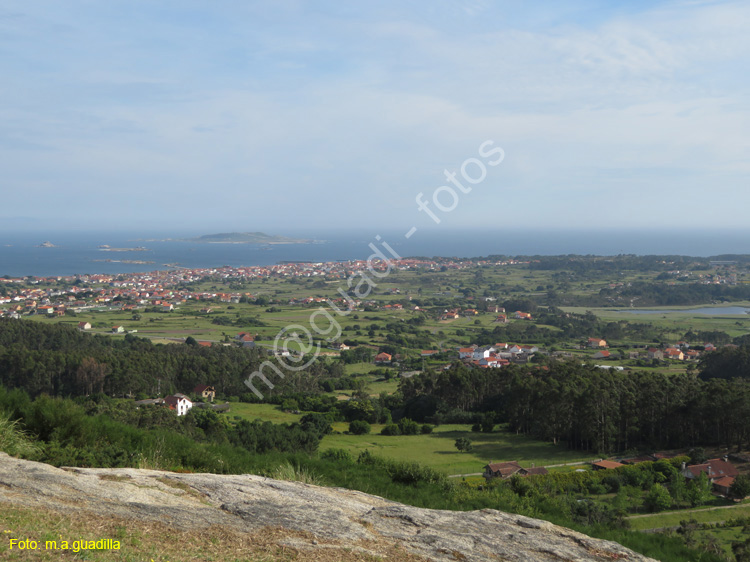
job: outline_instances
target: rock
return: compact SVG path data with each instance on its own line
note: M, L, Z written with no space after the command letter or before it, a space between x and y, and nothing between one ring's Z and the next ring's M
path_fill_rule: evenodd
M0 504L51 509L63 513L86 511L94 515L167 523L175 528L190 531L222 526L235 532L250 533L267 529L283 529L288 535L279 534L278 545L300 550L331 549L371 556L385 556L395 548L400 548L423 560L481 562L489 560L527 562L534 561L575 562L625 560L635 562L651 560L616 543L598 540L544 521L487 509L473 512L455 512L411 507L361 492L275 480L253 475L182 474L155 470L58 468L40 463L20 460L0 452Z

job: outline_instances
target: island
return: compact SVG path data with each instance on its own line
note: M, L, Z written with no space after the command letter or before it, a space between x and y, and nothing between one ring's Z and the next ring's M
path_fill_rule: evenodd
M243 244L290 244L311 243L313 240L305 239L298 239L276 235L269 235L262 232L235 232L233 233L227 233L209 234L194 238L182 239L184 241L203 243L220 243Z
M56 245L49 241L45 241L37 246L37 247L44 248L53 248L57 247Z

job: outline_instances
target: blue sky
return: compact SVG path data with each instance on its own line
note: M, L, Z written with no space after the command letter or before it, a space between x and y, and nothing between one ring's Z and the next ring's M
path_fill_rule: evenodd
M746 227L750 200L748 187L750 6L747 2L697 1L660 2L432 0L385 0L377 2L280 0L256 2L42 0L0 7L0 229L132 229L263 230L275 233L332 227L380 229L435 226L414 200L420 191L431 204L434 191L445 184L443 170L456 171L488 139L505 150L505 160L443 215L439 228L551 228Z

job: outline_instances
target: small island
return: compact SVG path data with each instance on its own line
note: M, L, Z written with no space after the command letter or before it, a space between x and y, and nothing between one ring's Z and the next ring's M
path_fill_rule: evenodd
M44 248L53 248L57 247L57 246L49 241L45 241L37 246L37 247Z

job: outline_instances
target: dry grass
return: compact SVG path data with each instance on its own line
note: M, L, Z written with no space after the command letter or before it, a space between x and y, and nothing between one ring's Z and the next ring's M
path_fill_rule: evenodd
M165 524L113 518L84 512L63 515L52 510L23 508L0 503L0 559L10 562L47 562L84 560L90 562L276 562L288 561L311 562L372 562L384 560L396 562L423 562L424 559L408 553L401 547L374 541L364 541L358 544L343 545L333 541L323 541L310 534L275 528L269 528L245 533L217 526L200 530L180 531ZM67 541L110 539L120 541L120 550L98 551L44 550L46 540ZM37 550L9 550L10 538L37 540L40 546Z

